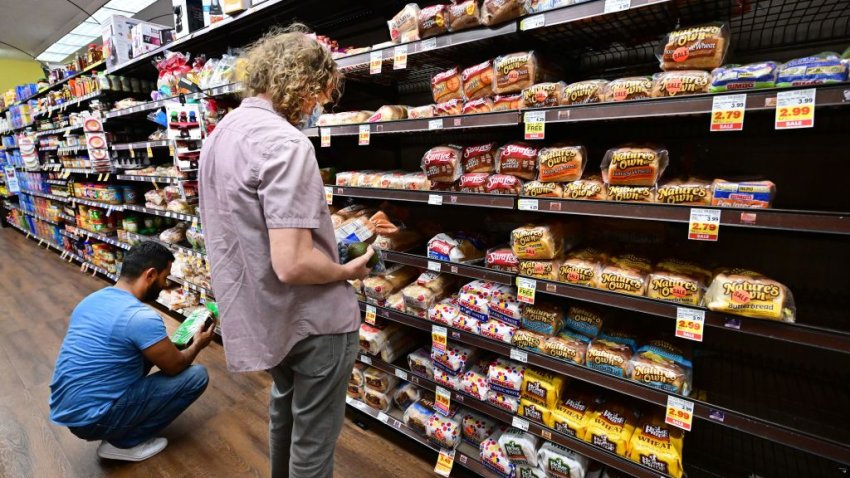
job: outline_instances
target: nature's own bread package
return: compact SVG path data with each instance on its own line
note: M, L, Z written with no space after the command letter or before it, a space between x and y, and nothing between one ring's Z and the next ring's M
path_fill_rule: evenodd
M660 97L670 97L708 93L711 80L711 76L707 71L693 70L685 70L681 71L677 71L658 73L653 76L653 83L652 96L657 98Z
M557 183L574 181L580 179L584 171L586 164L587 152L583 145L559 143L554 145L543 148L539 150L537 158L538 162L538 181L546 183L556 182Z
M601 164L603 179L607 185L618 186L637 186L654 187L668 165L668 151L662 147L631 145L608 149Z
M705 304L711 310L750 317L790 322L794 322L796 310L791 292L785 285L752 271L741 269L725 269L716 274L705 294Z
M561 105L568 105L598 103L603 101L605 91L608 81L606 80L586 80L570 84L565 87L561 95Z
M668 34L661 56L661 69L666 71L677 70L705 70L710 71L721 66L724 62L729 44L729 30L723 23L713 23L702 25L693 26L673 31Z

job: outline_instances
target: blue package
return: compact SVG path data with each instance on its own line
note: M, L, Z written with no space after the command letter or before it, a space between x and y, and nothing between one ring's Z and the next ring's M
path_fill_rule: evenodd
M615 343L628 346L632 352L637 348L637 341L635 336L625 331L613 329L606 329L599 334L599 338Z
M602 315L593 309L581 306L571 306L565 318L565 326L572 330L590 337L596 337L599 333L603 324L603 319Z
M690 353L665 340L655 340L640 348L638 352L632 359L630 375L632 379L649 386L673 393L678 393L686 396L690 394L692 386L692 362L690 358Z
M769 61L767 62L755 63L744 65L727 65L716 69L712 71L712 80L709 89L712 92L722 92L734 90L749 89L771 88L775 86L778 66L776 62Z
M586 355L586 367L622 378L626 378L627 372L632 355L632 349L627 345L607 340L600 338L593 340L588 348Z
M848 80L848 65L842 61L838 54L833 52L826 52L816 55L792 60L784 64L779 68L776 86L781 87L814 85L844 82Z

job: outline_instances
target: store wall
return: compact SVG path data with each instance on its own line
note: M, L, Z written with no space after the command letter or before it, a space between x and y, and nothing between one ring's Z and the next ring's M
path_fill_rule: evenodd
M0 93L4 92L18 85L31 82L34 83L40 78L44 78L44 74L39 63L33 60L0 59Z

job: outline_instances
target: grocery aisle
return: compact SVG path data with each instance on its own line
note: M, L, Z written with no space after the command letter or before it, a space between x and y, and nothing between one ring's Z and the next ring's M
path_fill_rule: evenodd
M267 476L267 397L269 382L265 374L231 374L226 372L222 346L214 343L200 355L198 363L204 364L210 372L210 385L206 393L165 432L170 444L166 451L144 463L134 464L100 461L95 452L97 444L80 441L65 429L49 424L47 405L53 362L61 342L71 309L87 294L107 285L105 281L80 272L78 266L62 262L55 252L38 248L17 231L0 228L0 277L4 278L0 292L0 439L0 476L5 477L206 477ZM377 477L404 476L410 478L431 476L435 457L420 446L402 441L394 431L374 426L366 432L347 420L336 453L336 476L341 478L366 476ZM176 320L166 317L166 324L171 332L176 326Z

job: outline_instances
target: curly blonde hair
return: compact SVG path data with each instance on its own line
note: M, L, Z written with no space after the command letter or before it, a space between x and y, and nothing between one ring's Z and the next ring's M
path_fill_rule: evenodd
M265 94L269 96L275 110L296 127L301 123L303 105L310 98L329 93L330 99L335 101L340 95L342 76L329 50L311 37L309 29L303 24L296 23L284 29L273 29L246 49L242 56L246 63L246 72L244 82L246 96Z

